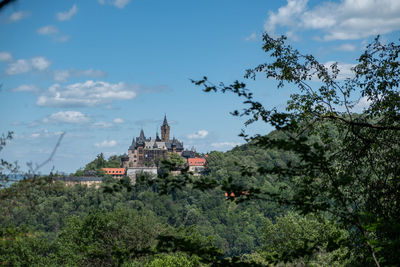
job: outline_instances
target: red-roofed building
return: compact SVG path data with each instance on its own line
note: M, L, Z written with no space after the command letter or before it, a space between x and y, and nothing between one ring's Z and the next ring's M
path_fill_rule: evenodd
M110 175L114 178L122 178L125 174L125 168L101 168L103 169L105 173Z
M189 171L194 172L199 172L203 171L206 165L206 159L204 158L195 157L193 158L189 158L188 157L187 162L189 166Z
M235 193L233 192L227 193L229 192L225 192L225 195L226 199L232 198L236 198ZM241 192L240 196L249 195L249 191L247 190L245 190Z

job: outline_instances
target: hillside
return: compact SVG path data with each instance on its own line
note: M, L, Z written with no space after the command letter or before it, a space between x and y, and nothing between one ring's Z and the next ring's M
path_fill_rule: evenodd
M202 238L212 238L208 241L215 251L220 251L220 257L242 257L242 260L257 256L265 243L265 225L276 217L286 214L288 208L275 203L258 200L239 203L225 199L225 192L219 188L203 191L195 190L189 185L180 190L175 190L166 195L159 195L157 185L139 184L133 187L123 179L119 181L106 177L99 189L82 186L67 187L60 182L53 182L52 177L42 177L18 182L0 192L1 219L2 237L1 242L2 250L8 252L0 257L2 262L11 262L28 252L27 262L33 263L54 264L64 264L63 255L72 255L70 265L80 265L84 262L99 262L103 265L115 265L115 257L124 262L150 262L148 257L156 251L156 255L162 255L163 248L156 248L165 233L170 233L174 236L179 236L182 231L188 231ZM235 183L244 186L255 186L274 191L281 187L282 182L273 177L259 175L250 178L242 175L239 164L251 166L255 168L286 164L290 156L273 150L263 150L251 144L245 144L226 152L211 152L208 157L208 174L202 178L220 180L230 179ZM107 221L119 227L126 227L126 231L135 231L136 224L126 220L125 216L149 226L149 230L142 229L139 231L151 231L151 243L142 244L146 248L154 252L142 252L126 258L108 254L107 245L104 240L96 240L96 235L105 236L108 228L99 224ZM101 155L77 172L82 172L96 166L100 161L113 168L118 157L114 156L107 161ZM126 237L122 238L115 228L110 235L115 237L115 245L128 248L131 241ZM177 249L183 251L184 259L197 261L189 257L193 252L185 251L197 247L193 244L189 247ZM90 253L91 248L83 244L90 241L99 242L96 254ZM84 247L82 251L70 242L81 242ZM82 234L87 237L83 240L80 239ZM67 236L73 237L76 241L66 238Z

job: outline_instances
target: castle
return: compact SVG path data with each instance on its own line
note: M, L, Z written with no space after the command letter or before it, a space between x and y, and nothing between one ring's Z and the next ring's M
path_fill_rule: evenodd
M170 139L170 127L168 124L166 116L164 116L164 120L161 129L161 139L157 132L155 139L150 138L146 138L143 130L140 131L139 137L134 137L128 150L128 154L124 154L121 158L120 168L103 168L103 171L107 174L117 179L121 179L125 175L131 179L132 184L136 184L136 175L139 173L148 173L155 177L158 173L158 164L161 158L167 155L167 153L175 153L186 159L185 166L189 167L189 171L193 173L193 175L198 176L203 172L207 163L206 159L207 155L203 156L199 156L196 152L194 148L184 150L183 143L174 138ZM62 181L67 185L71 186L77 184L99 187L103 179L102 177L95 177L96 172L92 169L92 173L87 176L77 177L59 177L55 179Z
M157 167L160 158L166 155L166 153L176 153L181 156L184 149L183 147L183 143L174 138L171 141L170 136L170 127L167 121L166 115L165 114L163 123L161 127L161 139L157 132L155 139L147 138L145 136L143 129L140 132L139 137L133 138L132 143L128 150L128 155L125 154L121 159L121 168L132 168L153 167Z

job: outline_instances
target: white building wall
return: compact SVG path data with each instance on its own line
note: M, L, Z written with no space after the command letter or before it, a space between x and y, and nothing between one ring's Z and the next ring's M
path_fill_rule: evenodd
M131 180L133 185L135 185L136 181L136 175L139 173L147 173L151 174L155 176L157 176L157 168L155 167L131 167L127 168L127 176L130 177Z

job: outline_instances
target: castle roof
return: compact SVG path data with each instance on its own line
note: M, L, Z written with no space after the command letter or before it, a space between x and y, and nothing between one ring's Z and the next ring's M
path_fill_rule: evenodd
M137 147L136 146L135 138L133 138L131 145L129 148L129 150L133 150Z
M165 142L153 140L148 140L150 141L146 141L144 145L146 149L158 149L165 150L167 149L166 144Z
M156 141L159 142L161 141L161 138L159 137L158 130L156 133Z
M167 118L166 117L166 113L164 117L163 125L168 125Z
M125 168L102 168L106 174L115 175L124 175L125 173Z
M181 155L183 156L181 157L190 158L194 158L196 154L195 151L190 151L186 149L187 150L183 151Z
M174 147L179 150L180 149L184 150L183 149L183 142L179 142L178 140L174 138L172 141L166 142L165 143L165 144L168 149L172 149L172 147Z
M92 182L98 181L102 181L103 179L103 177L89 177L81 176L77 177L73 176L75 177L55 177L54 179L59 181L70 182L87 182L94 181Z
M206 159L204 158L200 158L196 157L194 158L188 158L188 162L189 166L205 166L206 164Z
M139 138L145 140L146 139L144 133L143 129L141 129Z
M183 142L181 142L174 138L165 142L162 141L158 134L158 131L156 134L156 138L152 140L151 138L146 138L143 129L141 129L139 137L133 138L131 146L130 145L129 150L134 150L139 146L143 146L147 148L148 149L166 149L170 150L174 148L178 150L179 151L183 151ZM168 126L166 115L164 117L163 126Z

